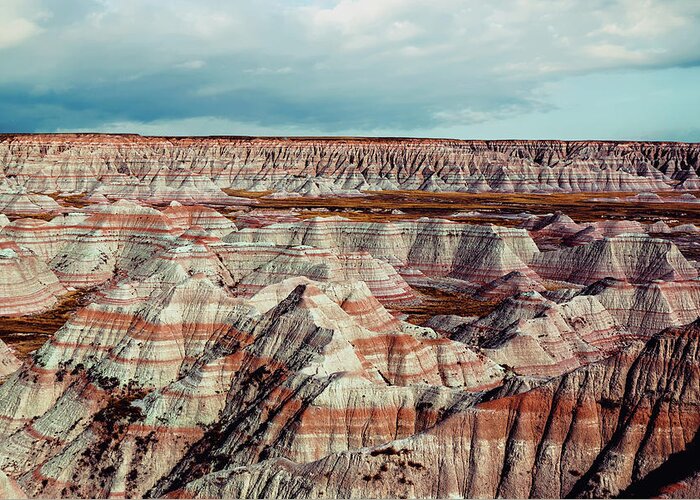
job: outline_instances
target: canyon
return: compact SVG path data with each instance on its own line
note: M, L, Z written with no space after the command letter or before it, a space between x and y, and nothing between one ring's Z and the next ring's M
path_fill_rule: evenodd
M461 141L428 139L185 137L87 134L0 135L0 498L415 498L700 497L700 203L700 144L585 141Z

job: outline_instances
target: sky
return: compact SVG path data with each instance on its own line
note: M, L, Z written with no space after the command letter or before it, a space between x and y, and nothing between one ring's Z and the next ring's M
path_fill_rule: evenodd
M700 0L68 0L0 0L0 132L107 132L152 135L330 135L441 137L468 139L591 139L700 141Z

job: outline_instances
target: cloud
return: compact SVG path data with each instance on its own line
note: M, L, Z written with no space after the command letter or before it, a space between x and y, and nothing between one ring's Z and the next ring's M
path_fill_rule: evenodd
M277 68L260 67L244 69L243 72L248 74L261 75L279 75L292 73L293 69L288 66Z
M0 51L20 44L40 33L41 29L36 22L40 18L44 17L48 14L41 9L34 8L33 2L29 0L24 4L20 1L16 0L4 0L2 7L2 14L0 17Z
M200 69L206 66L206 62L202 60L191 60L187 61L174 65L175 69L192 70Z
M654 53L649 51L630 50L621 45L606 43L586 46L584 50L586 54L601 62L610 61L614 63L643 63L650 60Z
M21 18L14 19L0 19L0 49L4 49L18 44L31 37L40 31L39 27L29 20Z
M443 126L466 125L473 125L508 118L529 112L542 112L550 110L553 106L540 102L534 101L528 101L516 102L502 105L497 107L493 106L486 110L479 110L468 107L459 109L447 109L436 111L433 115L436 122Z
M625 0L622 4L624 8L624 15L601 27L601 32L625 38L652 37L666 34L670 31L678 29L690 23L690 16L693 12L697 15L699 10L691 7L694 2L686 2L685 6L680 6L678 2L661 3L650 0Z
M243 135L264 136L318 134L319 130L297 127L265 127L216 116L199 116L181 119L168 119L148 121L117 121L101 123L87 128L58 128L56 132L91 132L114 133L135 133L143 135L168 135L177 136L200 135Z
M682 0L506 0L494 3L471 0L174 0L165 3L158 0L5 0L13 7L0 20L0 66L10 69L0 73L0 125L3 129L42 130L122 126L163 130L188 124L197 130L247 126L254 130L315 130L324 133L383 131L427 135L442 127L494 123L560 107L548 93L553 84L567 78L627 71L651 71L700 65L700 3Z

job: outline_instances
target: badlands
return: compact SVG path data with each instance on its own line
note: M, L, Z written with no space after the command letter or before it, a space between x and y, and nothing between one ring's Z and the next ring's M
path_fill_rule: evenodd
M700 144L654 143L317 138L154 138L131 135L0 135L0 497L191 498L668 497L700 497L700 163Z

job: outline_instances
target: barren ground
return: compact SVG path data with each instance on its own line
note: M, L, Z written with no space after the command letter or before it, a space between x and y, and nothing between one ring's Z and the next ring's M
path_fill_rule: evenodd
M46 342L72 315L79 308L85 306L88 302L88 291L74 291L62 296L57 307L42 313L20 317L0 317L0 339L16 350L17 357L24 360L28 355Z
M454 212L480 211L483 215L476 217L459 217L460 221L489 222L505 226L517 225L520 221L505 219L498 215L525 213L542 214L560 211L568 215L578 222L585 222L606 219L623 219L650 222L662 219L672 225L681 219L685 223L700 223L700 203L687 203L669 202L665 203L615 202L591 201L596 198L630 197L635 193L566 193L544 194L492 193L471 194L467 193L432 193L416 191L371 192L366 197L330 197L269 199L263 198L266 192L256 193L228 190L226 194L257 199L258 203L255 208L283 209L300 208L310 209L301 216L325 215L329 212L314 212L313 209L326 209L334 214L353 219L379 221L413 219L424 216L450 218ZM679 196L678 192L667 191L657 193L663 198L675 198ZM406 214L391 214L391 210L400 210ZM700 196L700 192L694 192L695 196Z

